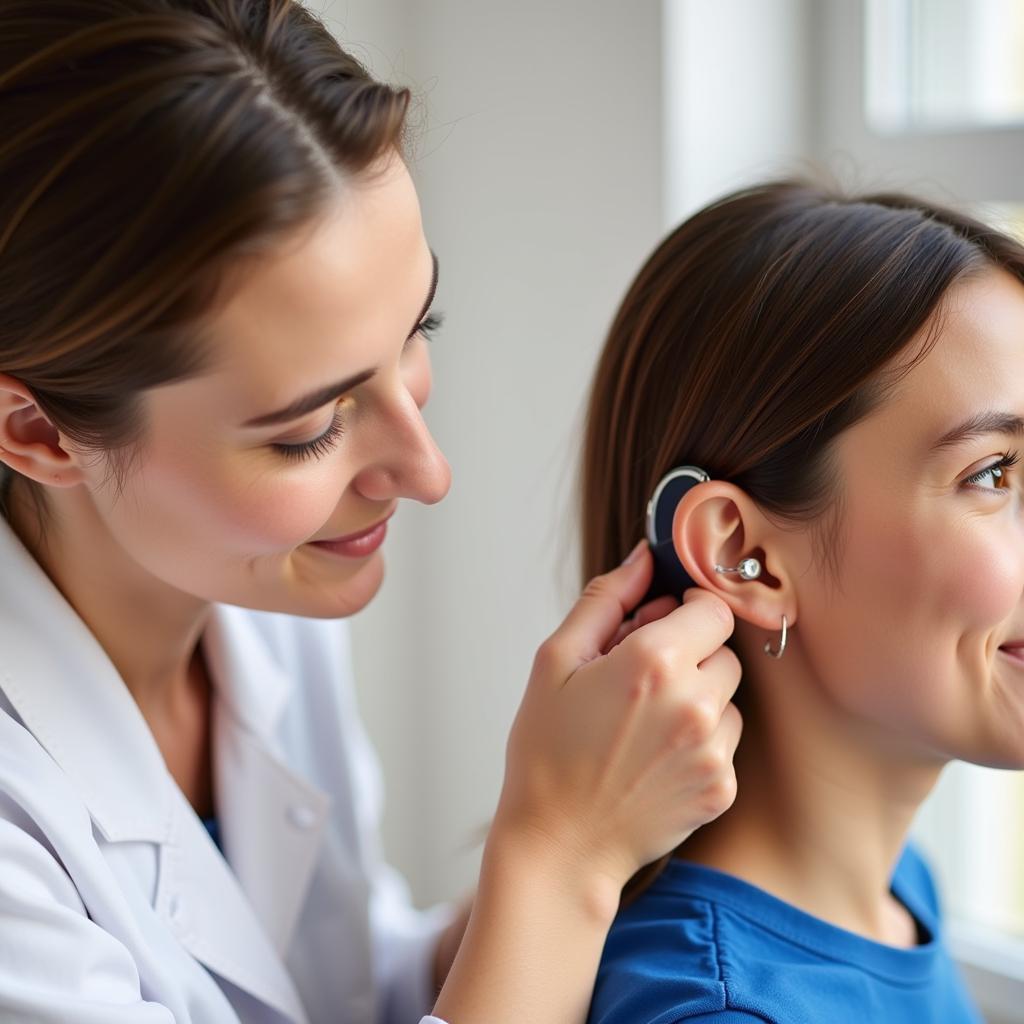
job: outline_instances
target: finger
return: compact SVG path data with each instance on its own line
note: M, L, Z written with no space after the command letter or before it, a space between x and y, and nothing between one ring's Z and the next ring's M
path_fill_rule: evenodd
M613 638L602 650L602 656L608 653L614 648L635 628L635 624L631 621L627 621L621 625Z
M649 602L638 609L630 625L632 630L650 622L656 621L680 606L680 602L674 597L670 595L665 595Z
M558 651L562 669L567 675L583 664L598 656L615 637L626 616L639 602L649 587L653 573L653 559L648 545L644 542L635 552L637 556L633 560L591 580L561 625L550 638L548 648Z
M712 688L720 703L720 710L733 698L741 680L741 667L738 657L730 648L723 646L701 662L698 667L701 684Z
M734 631L733 613L722 599L708 592L692 589L684 593L684 603L657 620L646 624L633 631L623 642L678 651L688 660L698 664L715 652Z
M724 710L719 728L716 734L730 760L734 759L737 748L740 741L743 727L743 721L742 716L735 704L729 703Z
M679 602L669 594L653 600L640 607L632 618L622 624L612 640L601 653L606 654L637 628L649 622L657 620L679 606Z
M727 707L711 743L715 758L721 769L706 796L711 797L712 803L704 808L716 817L725 812L734 802L737 796L737 779L734 762L736 751L742 731L742 718L736 706L730 703Z

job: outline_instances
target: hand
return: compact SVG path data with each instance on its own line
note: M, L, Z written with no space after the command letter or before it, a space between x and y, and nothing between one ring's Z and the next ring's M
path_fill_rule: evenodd
M661 599L646 606L632 623L622 621L646 591L654 568L651 553L645 543L633 560L591 581L561 626L540 648L507 745L505 780L489 843L527 840L586 877L604 876L620 887L637 869L672 850L694 831L726 810L735 798L736 782L732 761L743 723L731 700L740 679L740 664L731 650L721 646L734 629L729 606L708 591L688 590L682 605Z

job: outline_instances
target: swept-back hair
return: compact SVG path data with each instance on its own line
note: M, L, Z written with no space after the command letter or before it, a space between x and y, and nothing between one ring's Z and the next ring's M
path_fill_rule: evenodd
M0 156L0 369L26 385L47 417L76 444L105 452L120 485L144 431L139 400L141 390L202 372L209 358L200 327L233 270L320 214L348 177L367 170L390 149L400 150L409 93L374 81L308 9L290 0L5 0L0 6L0 104L4 125ZM43 522L44 490L25 478Z

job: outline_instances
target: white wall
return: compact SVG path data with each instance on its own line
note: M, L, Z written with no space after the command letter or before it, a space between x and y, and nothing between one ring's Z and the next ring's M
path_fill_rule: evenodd
M666 225L673 226L722 193L763 178L807 169L813 89L809 76L809 9L814 0L666 0L663 38Z
M501 782L505 739L537 645L562 617L576 580L570 502L580 407L607 323L626 285L662 231L660 3L570 0L505 4L449 0L364 0L330 6L327 13L340 38L374 43L368 60L378 73L413 84L423 99L413 172L420 189L428 238L440 257L441 277L437 306L448 318L434 349L435 391L426 415L454 470L454 488L440 507L400 509L387 543L388 577L379 599L353 621L363 712L384 763L389 796L384 843L422 901L454 895L473 882L479 855L473 837L492 812Z

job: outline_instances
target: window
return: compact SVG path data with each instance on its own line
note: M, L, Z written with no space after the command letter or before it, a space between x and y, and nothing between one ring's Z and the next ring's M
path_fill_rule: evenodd
M1023 124L1024 118L1024 6L1020 0L868 0L866 22L866 114L871 127L880 132Z

